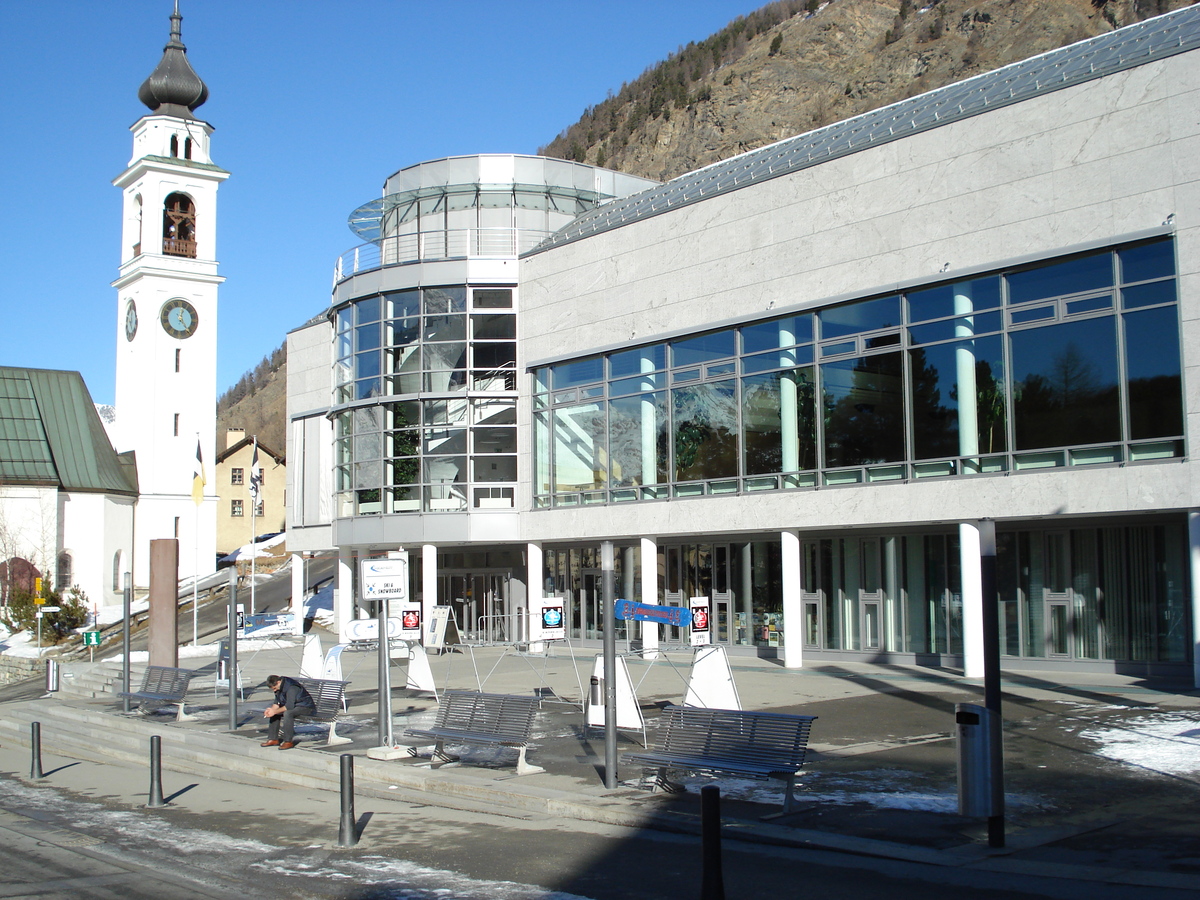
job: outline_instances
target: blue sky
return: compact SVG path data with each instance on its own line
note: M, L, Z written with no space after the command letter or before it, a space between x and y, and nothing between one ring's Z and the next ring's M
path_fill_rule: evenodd
M384 177L409 164L449 155L483 152L535 153L591 106L687 42L705 38L766 0L557 0L442 0L292 0L181 0L183 36L193 66L209 87L209 100L197 113L214 126L212 159L233 174L219 194L218 253L221 274L218 391L223 391L284 340L284 334L327 306L335 258L358 242L345 223L351 210L380 194ZM130 126L147 111L136 98L137 89L158 62L168 35L171 0L0 0L0 310L4 311L0 365L79 370L97 403L113 402L117 320L114 280L119 262L120 192L111 183L131 155Z

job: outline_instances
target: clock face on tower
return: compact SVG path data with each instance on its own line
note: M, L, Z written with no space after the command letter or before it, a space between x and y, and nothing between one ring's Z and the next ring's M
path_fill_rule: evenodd
M198 323L198 314L194 307L187 301L181 298L176 298L168 301L164 304L160 312L160 321L165 331L170 335L178 339L186 339L195 333Z
M128 341L132 341L136 334L138 323L136 308L134 300L130 299L127 303L125 318L125 335Z

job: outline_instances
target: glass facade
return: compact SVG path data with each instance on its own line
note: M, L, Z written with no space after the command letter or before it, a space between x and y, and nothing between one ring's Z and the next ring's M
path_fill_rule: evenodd
M1183 456L1183 397L1173 240L1156 239L775 318L539 368L534 372L535 506L542 508L806 487L1015 472L1038 468L1138 462Z
M515 501L516 463L516 314L512 287L454 285L396 291L362 297L336 310L335 413L335 487L338 516L475 509L512 509Z

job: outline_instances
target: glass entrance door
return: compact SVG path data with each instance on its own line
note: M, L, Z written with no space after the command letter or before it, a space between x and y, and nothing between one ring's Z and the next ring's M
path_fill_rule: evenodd
M438 573L438 603L450 606L457 626L464 639L474 642L504 643L520 639L519 624L508 608L507 598L511 573L507 571L460 572L449 570Z
M1070 567L1069 535L1065 532L1048 532L1045 536L1044 552L1045 576L1043 593L1045 608L1046 630L1046 656L1060 658L1074 656L1072 597L1070 582Z

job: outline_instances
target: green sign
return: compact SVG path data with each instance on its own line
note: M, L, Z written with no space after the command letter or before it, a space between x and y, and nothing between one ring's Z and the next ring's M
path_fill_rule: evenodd
M99 646L101 643L101 631L82 631L83 639L83 646Z

